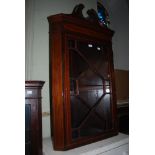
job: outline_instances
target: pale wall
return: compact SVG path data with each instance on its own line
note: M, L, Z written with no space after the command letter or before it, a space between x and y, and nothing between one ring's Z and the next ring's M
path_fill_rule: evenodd
M85 6L84 12L89 9L92 8L96 9L96 0L38 0L26 0L26 44L25 42L26 50L25 52L26 66L25 70L26 74L26 80L41 80L46 81L42 91L42 112L49 112L49 104L50 106L49 97L49 51L48 24L47 17L54 14L61 13L71 13L73 8L76 4L83 3ZM113 41L114 61L115 68L128 70L128 31L128 22L126 18L128 10L126 3L122 0L109 0L105 5L109 11L110 16L111 20L111 28L116 31ZM48 115L47 117L43 117L43 137L50 137L50 119Z
M113 39L113 44L114 62L114 66L116 69L129 70L129 4L129 0L100 0L98 1L102 2L108 11L110 18L110 23L111 21L110 28L115 31L115 33Z
M26 80L41 80L45 81L45 84L43 88L42 95L43 99L42 100L42 111L45 112L49 112L49 103L50 105L49 98L49 42L48 31L49 33L47 17L53 14L62 13L71 13L75 5L79 3L83 3L86 7L86 9L84 9L84 13L87 9L92 8L96 9L96 0L90 0L92 1L84 0L32 0L27 0L26 3L26 49L25 54L26 64ZM50 119L48 115L47 117L43 117L43 137L49 137L50 135Z

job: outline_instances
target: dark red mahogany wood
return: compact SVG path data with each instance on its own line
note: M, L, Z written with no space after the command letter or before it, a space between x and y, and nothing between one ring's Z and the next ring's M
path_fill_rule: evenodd
M53 15L48 17L49 25L50 68L50 82L51 114L51 136L53 140L54 150L65 150L77 147L113 136L118 134L118 130L116 108L116 98L115 85L113 61L112 42L113 31L101 25L96 21L85 19L82 15L76 16L76 10L73 14L61 14ZM96 54L96 51L92 50L94 47L99 48L103 53ZM106 93L105 87L108 87L110 92ZM89 43L93 45L92 49L88 48ZM105 85L107 79L109 86ZM102 66L103 61L103 68Z
M42 118L41 97L41 90L44 84L44 81L25 81L25 154L28 155L43 155L42 148Z

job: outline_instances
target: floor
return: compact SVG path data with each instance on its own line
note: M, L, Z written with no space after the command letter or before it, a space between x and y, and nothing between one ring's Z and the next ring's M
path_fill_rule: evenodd
M47 138L43 139L43 151L44 155L89 155L102 154L100 153L105 154L103 153L108 151L106 150L110 150L120 147L118 146L127 145L128 148L129 138L129 136L121 133L118 134L118 135L107 139L90 144L80 147L66 151L54 151L52 145L51 139L49 138Z

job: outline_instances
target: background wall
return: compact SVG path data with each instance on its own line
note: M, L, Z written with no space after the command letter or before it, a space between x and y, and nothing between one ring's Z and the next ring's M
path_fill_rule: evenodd
M47 17L54 14L61 13L71 13L75 5L81 3L85 4L84 14L88 9L93 8L96 10L97 6L96 0L62 0L64 1L58 0L26 0L26 30L25 37L26 35L25 49L26 47L25 54L25 68L26 80L42 80L46 82L43 88L42 95L43 99L42 100L42 112L49 112L49 104L50 106L49 97L49 51L48 24ZM129 34L128 33L128 24L129 26L128 17L128 8L127 1L121 0L104 0L100 2L102 2L107 9L109 13L111 22L111 27L115 32L113 40L114 64L115 68L129 70L128 55L129 51L128 38ZM50 118L51 117L47 116L43 118L43 137L50 137Z
M111 21L110 28L115 31L115 33L113 39L113 43L114 61L114 65L115 69L129 70L129 0L97 0L100 2L104 5L108 12L110 17L110 23Z

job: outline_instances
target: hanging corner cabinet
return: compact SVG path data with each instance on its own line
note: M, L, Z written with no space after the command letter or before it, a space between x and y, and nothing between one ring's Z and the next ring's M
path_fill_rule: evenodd
M53 15L48 17L49 25L49 36L50 58L50 86L51 108L51 134L55 150L66 150L90 143L113 136L118 134L118 129L116 111L116 98L114 74L112 43L112 37L114 32L105 26L101 26L97 20L90 15L85 19L82 14L78 13L74 10L72 14L61 14Z

